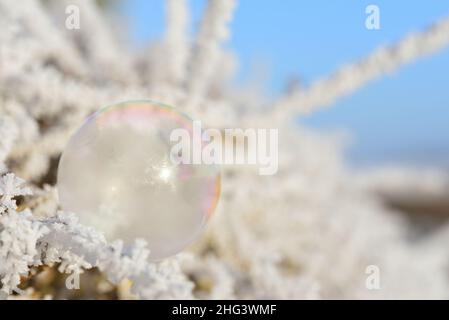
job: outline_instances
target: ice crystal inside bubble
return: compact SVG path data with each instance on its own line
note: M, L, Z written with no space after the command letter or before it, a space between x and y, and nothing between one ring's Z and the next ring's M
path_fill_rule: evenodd
M147 240L153 261L177 253L194 240L215 208L219 194L220 180L218 167L202 164L175 164L171 161L170 154L174 142L170 142L170 133L175 129L181 128L191 132L193 124L191 119L170 107L147 101L133 101L107 107L90 116L77 132L73 135L61 157L58 172L58 185L59 199L63 209L77 214L81 222L102 231L109 240L122 239L127 243L137 238L142 238Z

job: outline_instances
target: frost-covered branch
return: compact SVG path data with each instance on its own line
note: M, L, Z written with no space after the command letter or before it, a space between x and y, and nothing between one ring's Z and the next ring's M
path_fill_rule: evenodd
M186 80L186 84L188 89L189 100L194 104L204 95L207 90L210 78L213 74L220 55L221 44L228 39L230 34L228 26L233 16L233 12L236 5L236 0L209 0L206 10L201 22L189 67L189 76Z
M81 272L85 269L96 267L103 271L111 282L117 283L124 279L130 279L133 283L132 292L141 298L147 299L170 298L191 298L192 285L181 272L178 263L175 259L165 261L161 263L149 263L147 259L150 253L144 240L136 240L134 244L127 247L119 240L108 245L103 235L93 229L79 224L74 215L59 213L50 218L38 219L27 209L21 212L16 212L17 207L13 198L19 195L28 195L32 192L27 188L22 186L24 181L11 174L4 175L0 182L0 269L1 290L8 295L16 289L20 282L20 277L28 275L32 266L60 264L59 271L64 273Z
M422 57L432 54L441 49L449 45L449 17L448 17L424 31L419 33L411 34L392 46L379 48L363 60L350 64L344 66L331 75L312 84L310 88L298 90L286 96L281 97L274 107L272 115L279 121L289 120L294 113L304 113L313 111L333 104L336 100L353 92L365 85L370 81L394 71L406 64L410 63Z
M189 44L188 34L189 20L189 13L186 1L184 0L166 0L166 25L165 44L168 57L166 57L168 61L168 74L167 76L170 81L176 85L179 85L185 78L190 45Z

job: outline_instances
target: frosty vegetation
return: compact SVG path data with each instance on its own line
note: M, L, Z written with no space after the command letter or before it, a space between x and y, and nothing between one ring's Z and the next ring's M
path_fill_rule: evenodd
M391 47L380 48L360 62L349 64L312 86L291 92L272 103L264 101L262 94L252 92L250 88L234 89L231 82L237 59L221 45L230 37L229 23L236 7L235 0L209 0L197 33L192 40L187 31L191 21L185 0L167 0L165 37L142 52L131 52L117 39L104 14L92 1L74 0L50 1L26 0L20 1L0 0L0 263L1 297L33 296L33 287L18 289L24 280L39 276L39 266L54 266L62 273L82 273L96 267L112 284L131 283L130 296L144 299L177 298L227 299L232 298L449 298L447 241L449 237L448 225L428 236L412 242L404 217L385 206L372 190L381 189L396 192L417 188L419 193L442 193L448 186L446 178L438 172L388 169L373 173L354 173L344 167L341 157L341 144L338 137L320 135L289 123L296 113L330 105L342 96L352 93L372 79L385 75L401 66L449 45L449 17L422 32L410 35ZM120 240L108 244L102 234L78 223L75 214L61 212L55 194L57 161L70 135L92 111L115 102L142 98L151 99L174 105L198 118L207 126L217 128L242 127L280 128L279 172L273 176L260 176L252 168L240 166L224 166L220 205L204 237L185 254L157 263L147 263L149 251L141 239L126 247ZM81 9L82 25L78 31L64 28L65 8L69 3ZM367 291L365 270L368 265L377 265L381 271L381 289Z

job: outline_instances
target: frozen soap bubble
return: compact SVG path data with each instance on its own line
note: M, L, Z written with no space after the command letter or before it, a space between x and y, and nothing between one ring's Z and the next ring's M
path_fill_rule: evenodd
M82 223L103 232L108 240L122 239L128 243L139 237L147 240L152 260L158 260L179 252L193 241L199 234L215 208L219 197L220 181L219 171L216 166L203 164L175 164L170 156L174 142L170 142L170 135L173 129L182 128L192 133L193 121L171 107L147 101L132 101L106 107L89 117L81 127L71 138L60 160L58 172L58 185L59 199L63 209L77 214Z

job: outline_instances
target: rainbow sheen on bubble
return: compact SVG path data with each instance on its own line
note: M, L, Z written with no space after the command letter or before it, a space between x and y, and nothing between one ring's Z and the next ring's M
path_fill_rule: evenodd
M171 107L150 101L131 101L106 107L90 116L69 141L61 157L58 172L58 190L60 203L63 209L77 214L81 222L103 232L108 240L122 239L128 243L139 237L147 240L152 260L159 260L179 252L191 243L199 234L216 207L220 192L220 181L219 168L214 165L173 163L170 157L173 142L169 141L172 130L182 128L192 133L193 120Z

